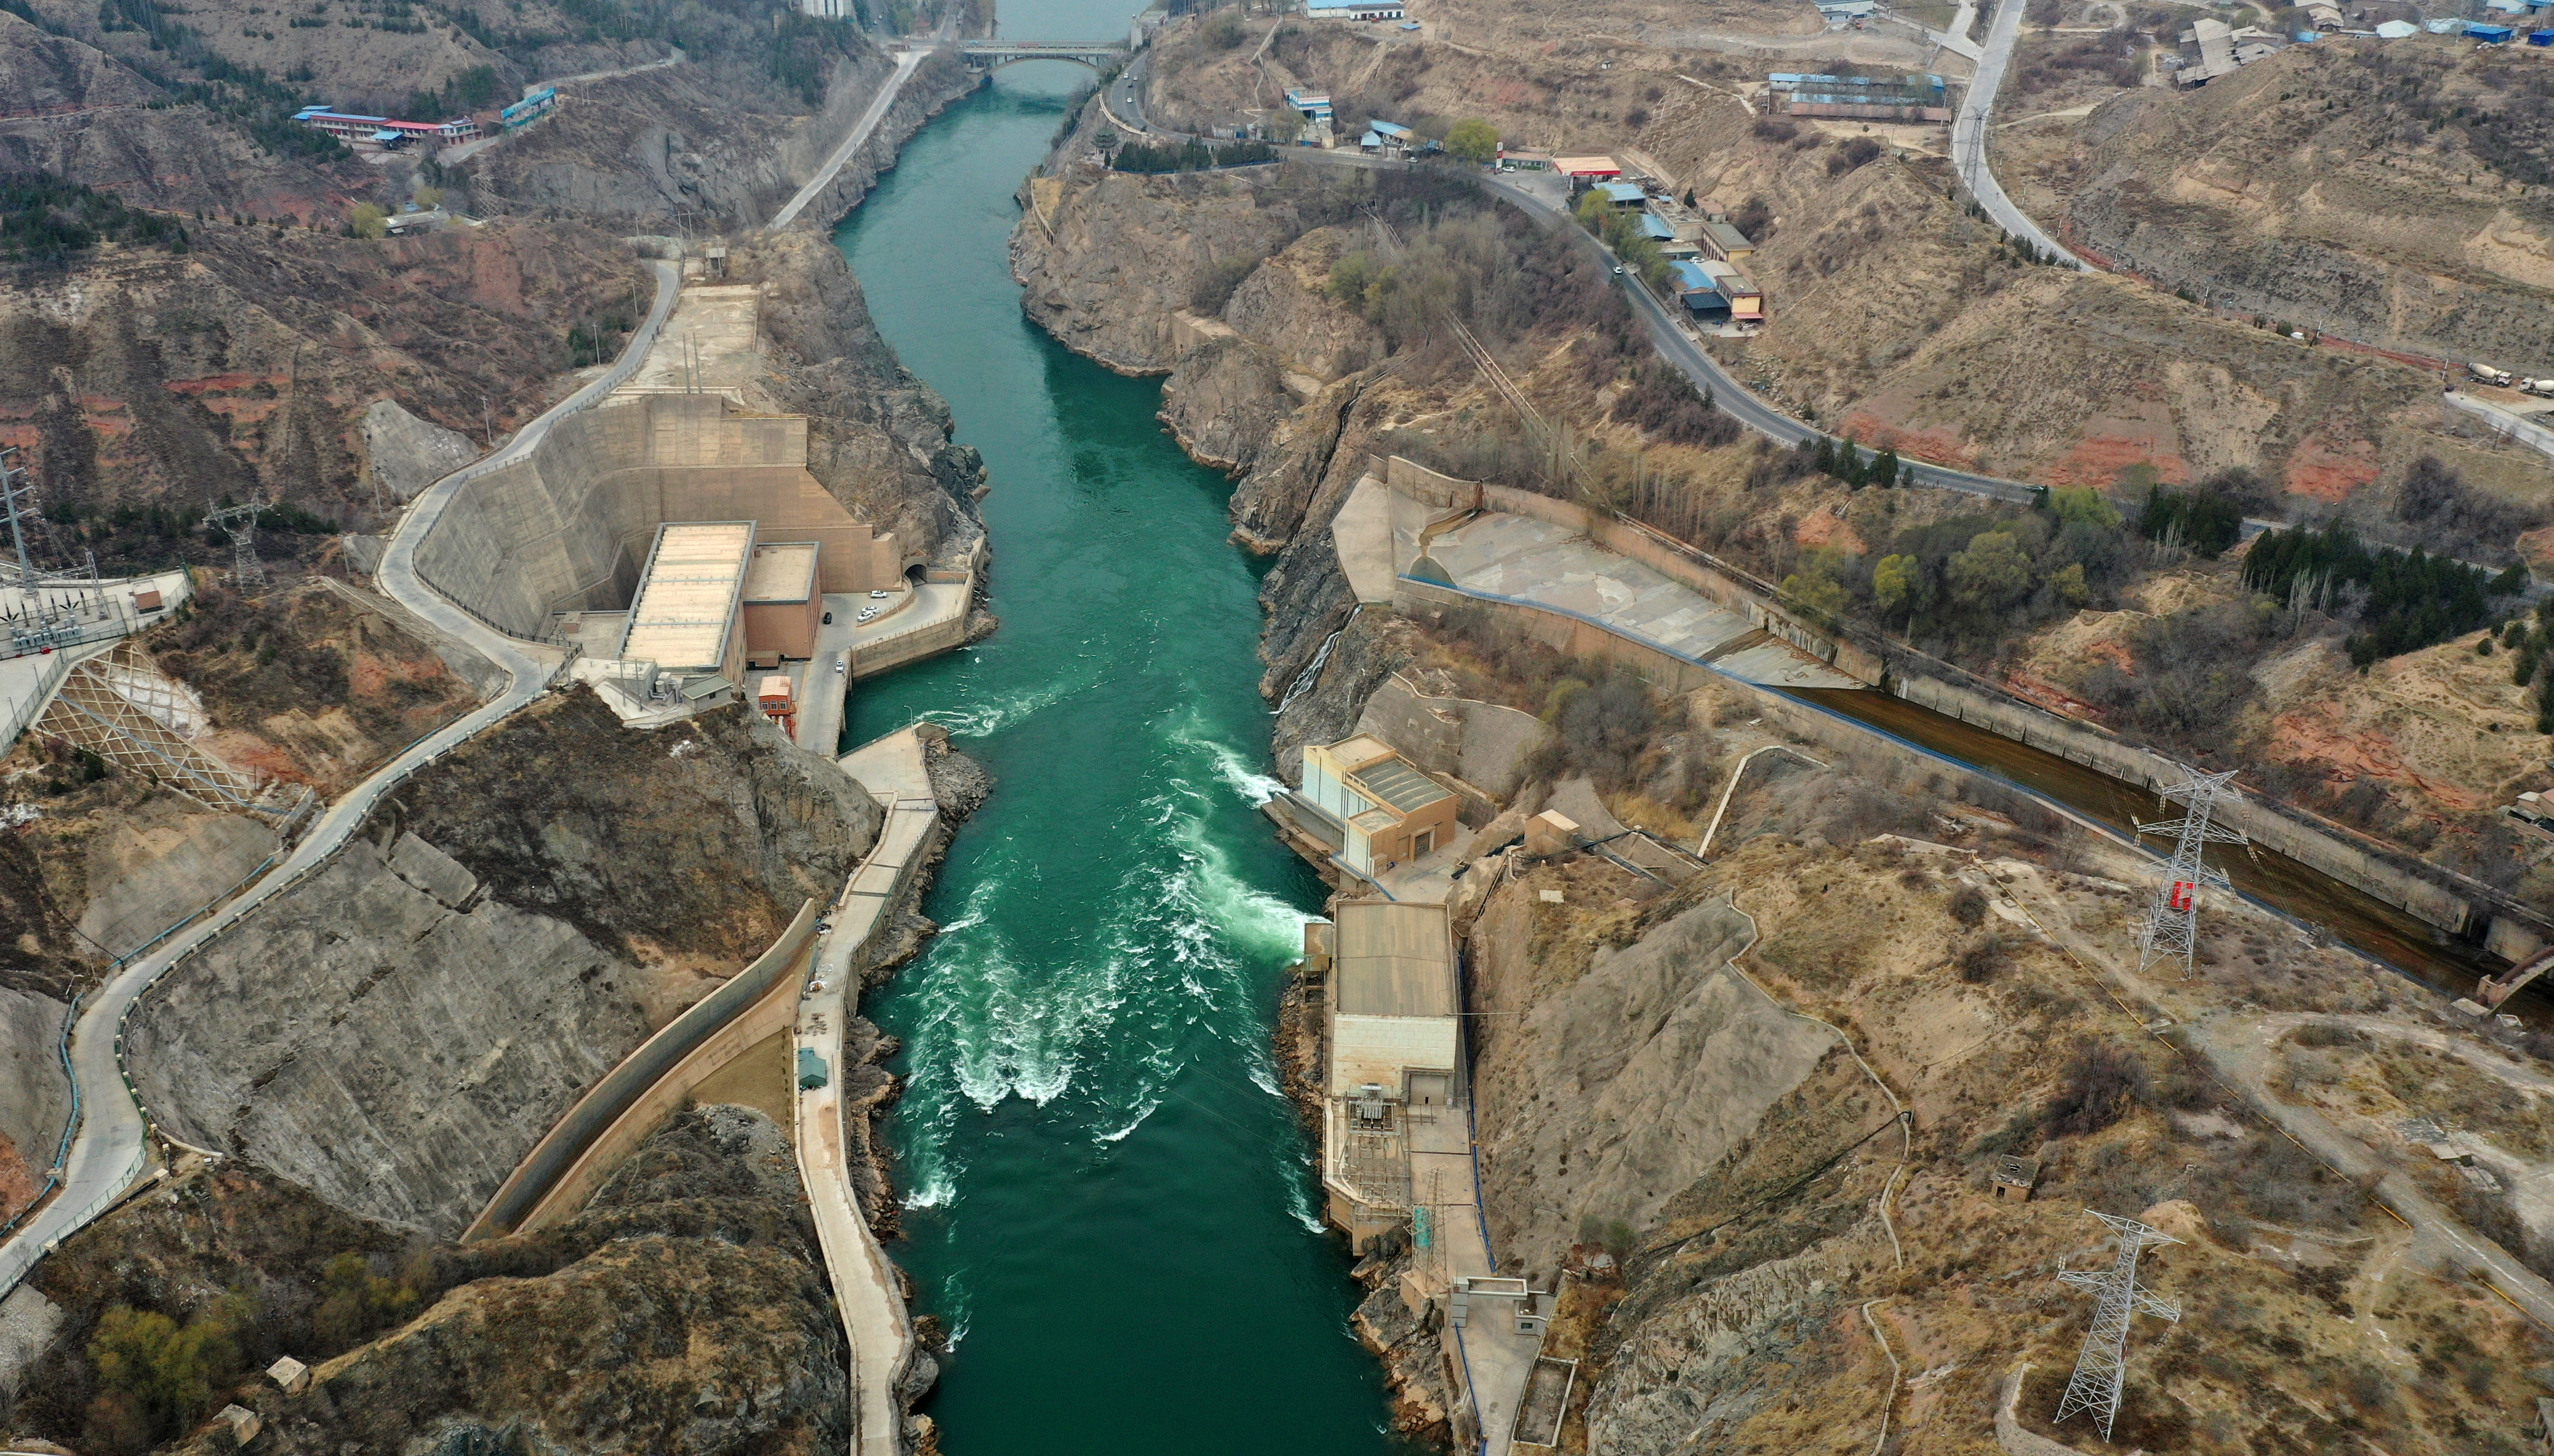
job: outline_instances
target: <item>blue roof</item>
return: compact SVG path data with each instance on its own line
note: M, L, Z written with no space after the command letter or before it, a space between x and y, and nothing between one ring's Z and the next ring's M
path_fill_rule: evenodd
M389 143L405 140L406 134L400 131L391 129L384 129L375 132L371 139L376 142Z
M1360 146L1368 148L1380 148L1384 143L1384 139L1379 133L1369 130L1360 138Z
M1368 122L1372 129L1385 135L1396 138L1407 138L1412 134L1407 127L1377 119Z
M2529 34L2527 38L2528 44L2534 46L2545 46L2554 45L2554 30L2540 30Z
M1681 260L1672 262L1670 266L1682 287L1692 289L1709 289L1714 285L1710 275L1695 263Z
M1642 187L1636 183L1616 180L1596 183L1596 190L1603 192L1609 199L1617 203L1636 202L1642 200L1646 195Z
M2505 42L2513 36L2514 32L2511 27L2501 25L2470 24L2467 29L2467 35L2487 44Z
M2314 31L2300 31L2293 34L2295 39L2298 43L2310 43L2319 40L2319 33Z
M1674 239L1674 230L1654 214L1645 211L1640 215L1639 224L1643 235L1654 240L1665 241Z

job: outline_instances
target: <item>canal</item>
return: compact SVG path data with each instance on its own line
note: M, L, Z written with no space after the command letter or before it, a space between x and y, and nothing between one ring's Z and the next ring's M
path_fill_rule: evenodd
M1192 465L1158 426L1159 382L1118 378L1058 348L1021 316L1005 257L1016 186L1040 160L1088 70L1044 61L1011 67L925 129L839 234L888 344L953 405L959 436L987 460L995 634L977 647L861 685L846 737L861 741L919 718L940 722L998 778L992 801L960 832L924 906L944 933L867 1008L904 1046L894 1068L909 1080L890 1127L907 1238L890 1250L957 1342L930 1411L950 1455L1078 1452L1356 1456L1393 1451L1380 1373L1347 1327L1354 1296L1338 1248L1320 1231L1305 1139L1280 1093L1270 1054L1275 991L1323 886L1274 841L1258 813L1269 717L1255 691L1258 570L1226 540L1227 480ZM1006 38L1123 33L1123 4L1003 8Z

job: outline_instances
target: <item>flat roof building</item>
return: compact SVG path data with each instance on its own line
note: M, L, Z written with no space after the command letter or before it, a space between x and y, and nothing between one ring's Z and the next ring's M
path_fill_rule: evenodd
M1327 986L1325 1025L1324 1181L1329 1215L1360 1247L1405 1217L1412 1203L1411 1125L1453 1114L1461 1089L1460 1009L1450 921L1443 904L1365 900L1338 904L1334 923L1307 925L1307 958Z
M713 673L733 684L741 681L744 641L741 600L755 528L753 521L667 522L657 529L616 655L624 659L652 661L663 671L679 674Z
M807 541L756 544L748 563L741 596L747 656L757 663L788 659L804 660L813 658L823 603L817 587L820 550L817 542Z
M1383 741L1369 734L1357 734L1330 745L1305 746L1302 790L1294 799L1310 806L1340 831L1339 862L1350 871L1365 878L1416 860L1453 841L1459 804L1454 795L1415 767Z

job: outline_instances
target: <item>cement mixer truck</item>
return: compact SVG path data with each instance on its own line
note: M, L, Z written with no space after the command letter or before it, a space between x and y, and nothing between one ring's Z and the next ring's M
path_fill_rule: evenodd
M2522 392L2542 397L2554 397L2554 378L2521 378L2516 387Z
M2482 363L2470 362L2466 367L2470 376L2479 383L2505 388L2516 384L2516 377L2509 372Z

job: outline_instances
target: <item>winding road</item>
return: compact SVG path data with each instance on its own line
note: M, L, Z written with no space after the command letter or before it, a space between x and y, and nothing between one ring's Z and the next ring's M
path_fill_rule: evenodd
M88 1001L73 1032L69 1056L83 1113L66 1158L61 1189L0 1252L0 1294L14 1288L48 1251L104 1212L141 1178L150 1166L149 1126L121 1061L124 1024L141 996L168 969L322 865L360 826L379 799L418 769L543 693L556 663L523 650L525 645L485 625L427 587L415 571L415 549L461 487L529 453L562 417L593 405L630 377L653 345L679 293L679 268L655 262L656 294L648 315L613 367L528 424L506 447L445 477L416 498L400 523L378 572L385 593L440 630L489 657L508 673L508 686L495 699L407 748L322 813L292 853L236 899L141 958L120 966Z
M2026 0L2001 0L1992 16L1975 74L1952 125L1952 154L1954 165L1971 194L2003 231L2035 247L2078 271L2090 271L2090 266L2057 243L2011 201L1993 174L1986 154L1989 118L2004 75L2009 67L2026 7Z

